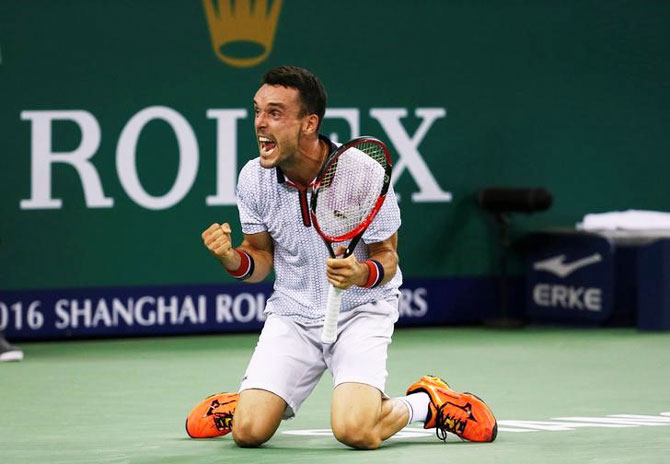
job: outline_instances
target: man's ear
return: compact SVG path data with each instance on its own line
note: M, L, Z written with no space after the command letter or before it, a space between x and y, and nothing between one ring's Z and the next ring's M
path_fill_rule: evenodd
M310 114L303 119L302 129L305 134L308 135L318 132L318 127L319 119L316 114Z

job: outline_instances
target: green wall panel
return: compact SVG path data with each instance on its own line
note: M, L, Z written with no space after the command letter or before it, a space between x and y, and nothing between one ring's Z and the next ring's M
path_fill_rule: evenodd
M389 142L398 165L415 163L396 141L419 133L426 111L444 111L428 127L416 149L436 185L453 196L452 201L413 201L427 188L409 167L396 179L404 222L399 243L402 265L407 277L483 276L493 272L495 248L490 224L474 203L474 192L485 186L547 186L556 196L551 211L514 220L518 231L554 226L571 227L586 213L632 208L660 210L670 209L668 130L670 126L670 43L667 39L670 2L590 1L355 1L321 2L286 0L282 2L271 54L260 64L242 69L220 61L213 51L203 3L191 1L66 1L4 1L0 10L0 290L101 286L212 283L230 280L216 269L199 239L200 231L214 221L232 221L240 237L235 205L208 205L205 199L217 190L217 140L232 145L237 169L256 155L250 103L264 70L283 63L309 67L321 77L329 93L329 108L356 110L361 133L374 134ZM129 197L116 169L118 140L133 116L152 107L169 107L188 123L197 143L198 169L189 191L170 208L151 210ZM63 200L61 208L21 208L21 201L31 198L34 143L48 144L52 152L70 152L81 146L83 131L73 121L53 121L50 140L37 136L35 124L25 113L82 110L93 116L100 129L100 142L88 164L96 169L105 198L113 199L113 207L88 207L78 171L69 164L51 163L51 198ZM177 175L180 155L176 134L164 120L147 122L136 141L137 172L146 193L158 198L169 192ZM232 131L217 134L217 122L207 110L246 110ZM403 110L402 131L389 134L374 111L385 111L388 119L394 110ZM344 140L352 135L344 119L327 118L322 131Z

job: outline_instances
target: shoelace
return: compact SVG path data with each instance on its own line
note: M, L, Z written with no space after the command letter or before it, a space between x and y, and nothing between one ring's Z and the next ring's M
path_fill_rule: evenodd
M462 420L448 413L445 408L447 402L438 408L436 414L436 426L435 424L437 438L445 442L447 439L447 432L453 433L460 437L464 431L468 419Z

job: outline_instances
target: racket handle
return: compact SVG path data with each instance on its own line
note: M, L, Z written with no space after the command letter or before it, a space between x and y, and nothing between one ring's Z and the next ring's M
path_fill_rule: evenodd
M321 336L321 340L323 343L330 344L334 343L337 337L337 326L339 311L341 306L342 292L343 290L335 287L331 285L329 290L324 323Z

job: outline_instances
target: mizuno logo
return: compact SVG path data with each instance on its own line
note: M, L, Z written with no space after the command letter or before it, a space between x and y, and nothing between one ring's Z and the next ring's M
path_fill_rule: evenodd
M579 269L596 263L602 261L602 256L598 253L594 253L594 254L570 263L565 263L566 255L560 255L536 262L532 265L534 270L545 271L549 272L557 276L562 278L566 277Z

